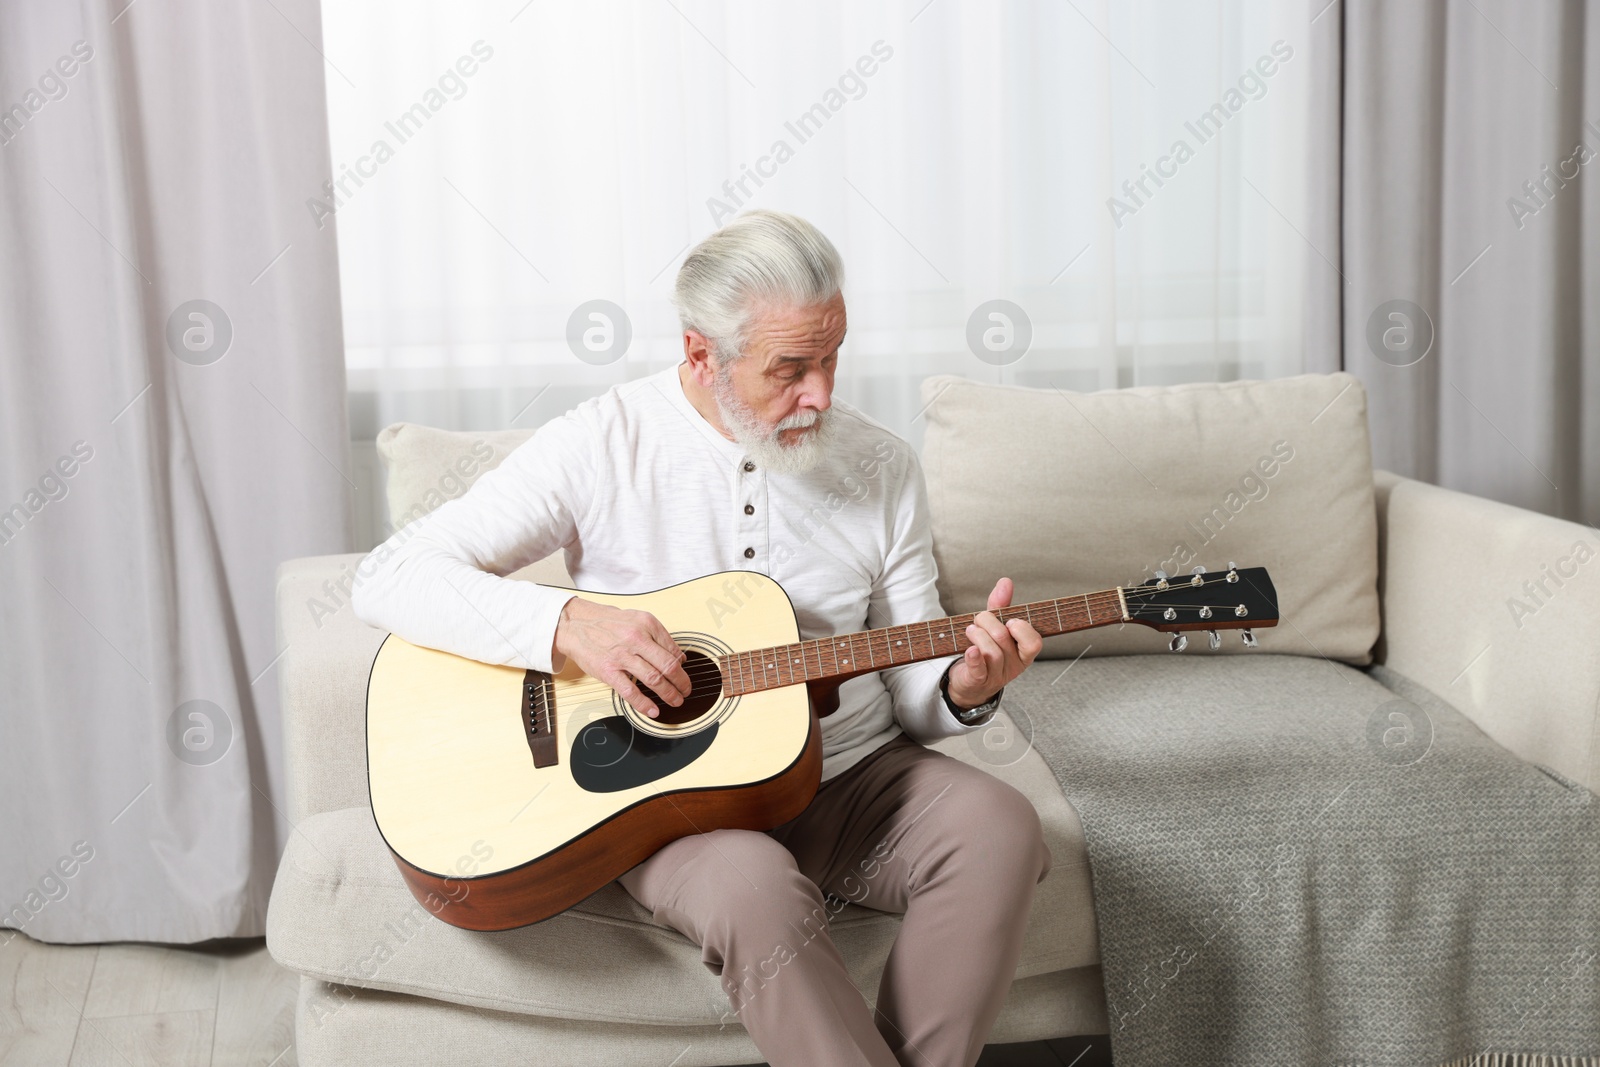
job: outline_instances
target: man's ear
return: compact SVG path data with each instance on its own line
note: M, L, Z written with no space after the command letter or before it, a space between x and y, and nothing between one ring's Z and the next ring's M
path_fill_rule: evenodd
M713 387L715 379L714 361L708 340L696 330L685 330L683 336L685 357L689 365L689 373L696 383L707 388Z

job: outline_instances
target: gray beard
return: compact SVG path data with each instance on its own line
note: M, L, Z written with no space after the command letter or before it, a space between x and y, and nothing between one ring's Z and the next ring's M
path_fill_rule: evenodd
M731 381L731 373L726 366L716 368L713 391L720 417L737 442L760 467L779 474L798 474L811 470L833 448L837 434L837 422L831 412L798 412L769 427L737 395ZM785 444L779 436L782 430L816 426L796 444Z

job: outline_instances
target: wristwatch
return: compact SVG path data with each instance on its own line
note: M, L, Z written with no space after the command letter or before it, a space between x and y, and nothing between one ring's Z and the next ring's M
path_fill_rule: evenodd
M970 709L962 709L956 706L951 699L948 691L950 667L947 667L940 679L940 692L946 706L958 721L965 725L973 725L986 718L994 712L999 704L1004 687L999 690L986 702Z

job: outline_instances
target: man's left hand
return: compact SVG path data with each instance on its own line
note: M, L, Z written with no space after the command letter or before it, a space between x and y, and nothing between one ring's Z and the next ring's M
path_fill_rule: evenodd
M986 610L978 613L966 632L967 638L973 643L950 669L948 691L952 702L962 708L972 708L984 703L1032 663L1042 648L1042 638L1026 619L1014 618L1003 624L992 611L1009 606L1015 586L1009 577L1001 577L989 595Z

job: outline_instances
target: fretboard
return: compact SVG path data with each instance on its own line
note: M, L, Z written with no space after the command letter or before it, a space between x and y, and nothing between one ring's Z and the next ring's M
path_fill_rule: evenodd
M964 633L978 613L968 613L939 619L730 654L719 658L726 695L740 694L873 671L962 653L974 643ZM1002 623L1018 617L1027 620L1042 637L1118 623L1124 620L1124 603L1119 589L1114 589L1006 607L993 612Z

